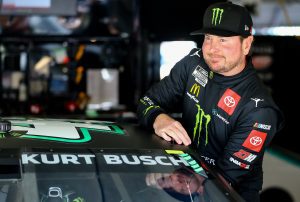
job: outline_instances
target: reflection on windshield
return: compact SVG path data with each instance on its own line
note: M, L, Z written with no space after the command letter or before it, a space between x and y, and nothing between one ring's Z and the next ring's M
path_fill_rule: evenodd
M117 174L113 173L101 177L106 178L111 177L112 182L119 185L108 190L108 187L103 187L104 198L110 195L110 201L119 201L126 202L131 201L135 202L140 201L144 201L148 202L153 201L195 201L210 201L205 193L204 189L205 177L184 168L180 168L170 173L121 173ZM116 193L112 196L111 192Z
M197 200L206 201L204 197L205 193L204 192L204 184L207 178L204 177L191 171L186 168L182 168L170 173L150 173L146 175L146 185L154 187L165 191L172 197L181 201L193 201Z
M103 179L111 177L111 181L119 185L115 187L110 187L111 189L105 186L103 188L104 198L110 195L112 201L119 201L126 202L131 201L135 202L140 201L150 202L151 201L185 201L200 202L211 201L209 196L205 190L205 183L207 180L207 178L200 175L189 169L182 167L171 172L159 173L111 173L108 175L102 175ZM115 193L113 196L109 193ZM118 198L122 198L119 200Z

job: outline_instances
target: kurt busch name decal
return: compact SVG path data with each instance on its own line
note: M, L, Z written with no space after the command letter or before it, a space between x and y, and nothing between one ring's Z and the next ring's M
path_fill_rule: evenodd
M180 159L176 159L175 157L171 156L163 156L133 155L124 155L110 154L106 154L102 156L105 160L106 164L113 165L127 164L128 165L156 165L173 166L173 165L177 166L181 164L182 164L186 166L190 165L182 158Z
M135 154L137 155L121 154L101 154L97 155L91 154L63 154L59 153L55 154L45 153L23 153L21 157L22 164L26 165L30 164L39 165L43 164L44 165L90 165L95 163L95 158L97 158L105 164L108 165L140 165L151 166L155 165L170 166L177 166L182 165L189 166L188 162L183 158L176 158L170 155L159 155L155 156L151 155L141 155Z
M95 157L95 155L91 154L45 154L32 153L28 154L22 154L21 158L22 162L22 164L37 164L35 165L42 164L46 164L50 165L61 164L68 165L73 164L71 165L86 164L92 164Z

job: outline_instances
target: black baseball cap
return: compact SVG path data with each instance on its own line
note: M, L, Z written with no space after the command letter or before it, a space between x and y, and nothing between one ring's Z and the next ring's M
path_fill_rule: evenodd
M241 36L246 37L252 35L252 28L253 24L251 16L247 9L245 7L229 2L224 2L220 3L216 3L209 6L206 10L204 14L203 21L203 25L202 29L192 32L191 35L195 35L210 34L221 36Z

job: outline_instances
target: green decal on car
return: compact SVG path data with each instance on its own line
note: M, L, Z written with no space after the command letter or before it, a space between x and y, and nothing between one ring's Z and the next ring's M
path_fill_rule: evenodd
M194 160L191 155L180 150L166 150L165 149L166 153L176 155L180 157L185 160L188 164L194 171L196 173L200 174L204 176L207 176L203 173L205 173L203 168L197 163L198 162Z
M118 126L112 123L106 122L89 122L60 121L50 120L33 120L18 121L12 120L12 130L6 134L0 136L0 138L6 138L9 136L19 137L22 138L37 139L53 141L73 143L82 143L87 142L91 140L91 133L95 135L102 134L100 135L106 134L125 135L125 132Z
M186 153L181 154L179 156L183 158L183 159L187 161L187 162L192 168L196 173L200 174L201 171L203 171L203 169L190 155Z
M171 154L175 154L179 155L180 154L184 154L184 152L180 150L166 150L165 149L166 153Z
M22 133L18 132L11 131L9 132L1 132L0 135L0 139L6 138L9 137L19 137L23 135Z

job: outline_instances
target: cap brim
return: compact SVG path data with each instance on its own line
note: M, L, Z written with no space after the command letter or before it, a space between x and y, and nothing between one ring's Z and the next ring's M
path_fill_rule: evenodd
M232 32L218 29L214 29L204 28L203 29L197 30L193 32L190 33L190 35L199 35L210 34L220 36L230 37L231 36L237 36L242 35L234 32Z

